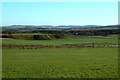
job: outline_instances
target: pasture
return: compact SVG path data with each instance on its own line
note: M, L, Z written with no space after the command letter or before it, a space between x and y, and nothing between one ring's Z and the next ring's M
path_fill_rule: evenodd
M23 45L53 45L54 46L68 44L74 44L89 43L104 43L102 44L107 43L119 44L118 43L118 35L108 35L107 37L97 36L98 37L92 36L70 36L66 38L51 40L22 40L18 39L10 40L2 40L2 44L5 45L3 44L8 44Z
M58 48L60 49L3 49L3 78L118 78L118 48L78 48L72 49L74 48L69 49L65 48L67 49Z

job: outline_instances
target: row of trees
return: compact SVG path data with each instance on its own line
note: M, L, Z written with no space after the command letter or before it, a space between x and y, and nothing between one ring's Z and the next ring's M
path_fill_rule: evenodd
M30 40L50 40L52 39L63 38L67 36L64 34L50 34L52 35L46 34L42 34L38 35L40 34L36 35L29 35L15 34L6 34L1 36L3 37L1 38L10 38L17 39Z
M83 30L79 31L75 31L71 30L70 31L60 30L37 30L23 31L18 31L20 32L12 31L4 31L1 33L5 34L9 34L20 33L41 33L52 34L56 34L56 37L59 37L61 35L67 34L78 35L91 36L106 36L112 34L119 34L119 29L105 29L101 30L102 29L98 30L85 30L81 31ZM59 33L59 36L58 35Z
M62 30L46 30L42 29L44 30L35 30L23 31L2 31L3 34L7 34L20 33L42 33L55 34L65 34L69 32Z
M117 29L112 29L108 30L97 30L83 31L68 31L74 35L81 35L94 36L106 36L110 34L119 34L119 30Z

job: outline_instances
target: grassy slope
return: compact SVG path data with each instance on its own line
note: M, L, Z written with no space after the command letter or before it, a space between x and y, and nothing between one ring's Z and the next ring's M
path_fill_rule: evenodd
M35 49L30 50L32 49L26 50L28 49L23 50L19 49L3 49L3 78L62 78L60 77L67 78L71 78L69 77L76 78L113 78L119 76L117 75L118 67L118 49L116 48L82 48L80 49Z
M110 37L109 35L107 39L103 39L102 37L97 38L91 37L93 38L89 37L74 37L76 36L72 37L71 37L63 39L49 40L4 40L3 39L2 44L9 44L24 45L58 45L69 44L73 44L88 43L113 43L117 44L118 42L118 40L117 35L110 35Z

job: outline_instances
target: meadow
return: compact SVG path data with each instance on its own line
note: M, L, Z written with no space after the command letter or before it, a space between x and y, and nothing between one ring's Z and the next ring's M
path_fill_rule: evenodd
M58 38L50 40L23 40L21 36L21 39L13 39L9 38L5 39L2 40L3 52L2 51L3 59L3 78L118 78L118 35L114 34L115 35L99 36L91 36L75 35L71 35L66 37ZM48 48L42 47L44 48L36 47L38 48L33 48L36 46L48 46ZM85 46L83 47L75 47L74 46L75 44L76 46L84 44ZM21 45L24 47L28 46L27 47L29 48L19 48L20 46ZM39 35L38 33L32 33L32 36L33 35ZM55 48L54 46L62 46L62 47ZM31 35L31 34L31 33L26 33L26 35ZM25 34L20 33L20 35L22 35L24 36ZM63 47L64 45L69 46L67 47ZM16 36L18 34L11 34ZM49 46L53 46L53 47L49 48ZM17 48L12 48L14 46ZM94 47L93 49L93 45L94 43ZM69 48L71 46L73 46L73 47ZM86 46L87 44L87 47L84 47ZM39 34L42 35L44 34Z
M2 44L4 45L5 44L9 44L24 45L52 45L54 46L59 45L70 44L74 44L89 43L104 43L102 44L107 43L119 44L118 43L118 35L109 35L106 37L98 36L96 37L92 36L94 37L90 36L72 36L65 38L60 39L48 40L22 40L18 39L8 40L2 40Z
M65 48L67 49L58 48L60 49L3 49L3 78L118 78L118 48L78 48L72 49L74 48L69 49Z

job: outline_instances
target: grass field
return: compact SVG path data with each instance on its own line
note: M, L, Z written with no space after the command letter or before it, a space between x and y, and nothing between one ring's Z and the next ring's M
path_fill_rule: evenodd
M3 39L2 44L9 44L24 45L59 45L70 44L74 44L89 43L104 43L102 44L107 43L111 43L118 44L118 36L116 35L110 35L106 37L95 37L81 36L82 37L78 36L74 36L62 39L48 40L15 40L17 39L11 40L4 40Z
M60 49L21 49L3 49L3 78L117 78L118 76L118 49L116 48L89 48L63 49L62 48Z

